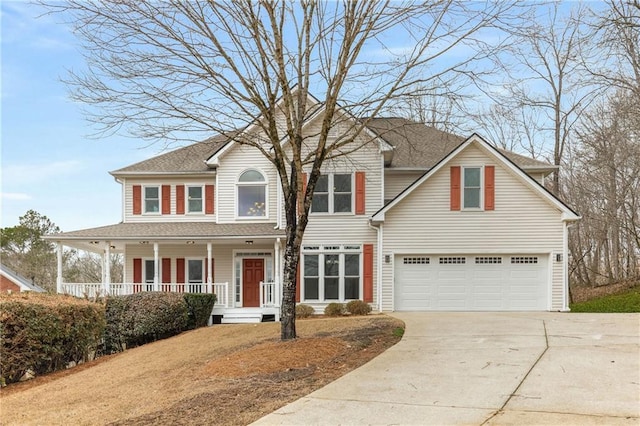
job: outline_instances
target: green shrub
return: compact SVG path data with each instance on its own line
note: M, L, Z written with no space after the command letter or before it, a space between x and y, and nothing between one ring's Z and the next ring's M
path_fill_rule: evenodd
M207 326L212 313L213 308L216 301L216 294L208 294L186 293L184 297L188 310L188 329L192 329Z
M324 314L327 316L334 317L341 316L345 314L345 308L344 304L340 303L337 303L333 302L335 303L330 303L325 307Z
M102 340L105 324L103 305L67 296L22 293L0 298L0 338L2 350L0 356L1 381L6 384L18 381L28 370L38 375L66 368L72 362L78 363L93 358Z
M105 334L105 352L110 353L141 345L176 335L187 329L189 321L188 307L183 295L179 293L145 292L130 295L107 298L106 306L107 328Z
M354 300L346 303L346 310L353 315L365 315L369 314L372 310L371 306L367 303L361 300Z
M308 318L314 314L315 312L314 308L312 306L305 304L297 304L295 310L295 314L296 318Z
M105 298L105 316L106 324L104 336L104 350L105 354L109 354L123 351L126 349L127 331L126 313L128 309L128 303L129 299L125 296L113 296Z

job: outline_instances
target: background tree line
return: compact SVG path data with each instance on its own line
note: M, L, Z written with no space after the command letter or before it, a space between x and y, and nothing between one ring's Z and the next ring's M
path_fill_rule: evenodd
M57 264L57 254L55 244L40 238L44 235L60 232L59 227L52 222L48 217L33 210L29 210L19 218L19 225L0 229L0 257L2 264L47 290L52 292L56 292ZM97 254L73 249L65 249L63 253L63 281L68 282L102 282L102 268L103 257ZM121 254L112 254L110 259L111 277L114 282L121 281L123 276L123 258Z

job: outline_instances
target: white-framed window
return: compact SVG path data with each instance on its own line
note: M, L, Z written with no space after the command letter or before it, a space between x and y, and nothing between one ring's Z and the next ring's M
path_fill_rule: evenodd
M144 284L144 291L154 291L154 272L155 266L154 259L150 258L151 259L143 259L143 272L142 281ZM161 280L161 262L159 262L158 267L158 277L159 283Z
M202 185L198 185L196 186L187 186L186 189L187 194L186 205L186 211L189 213L204 213L204 190Z
M160 213L160 205L161 191L160 186L143 186L143 197L144 213Z
M318 177L314 191L311 208L312 213L353 213L353 174L326 174Z
M250 169L243 172L239 177L237 184L237 217L244 218L267 217L267 181L262 173L254 169Z
M187 282L191 284L196 284L204 282L204 260L200 259L187 259L186 265L187 269Z
M463 167L463 179L462 203L463 209L481 209L482 187L482 167Z
M301 294L304 301L325 301L329 302L362 299L362 255L360 246L326 246L324 247L309 247L303 252L302 261L302 285Z

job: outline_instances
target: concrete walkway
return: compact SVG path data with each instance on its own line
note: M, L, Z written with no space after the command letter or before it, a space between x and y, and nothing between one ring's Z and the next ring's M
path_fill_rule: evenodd
M482 425L523 424L640 425L640 314L504 313L398 313L393 315L406 322L406 332L401 342L367 364L317 391L257 421L255 425L366 425L436 425L459 424Z

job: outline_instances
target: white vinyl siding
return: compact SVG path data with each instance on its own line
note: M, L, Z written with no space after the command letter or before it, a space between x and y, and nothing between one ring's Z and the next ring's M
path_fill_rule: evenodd
M164 178L126 178L124 185L124 222L176 222L185 221L189 222L204 221L215 221L216 214L194 213L189 213L187 208L186 201L188 198L188 186L202 186L202 196L205 197L204 185L216 185L215 175L204 177ZM160 188L164 185L170 185L170 215L158 213L152 214L144 214L144 186L157 186ZM133 215L133 185L142 185L142 206L143 214L139 215ZM185 203L184 208L185 214L176 215L176 185L185 185ZM162 207L162 199L160 199L160 211ZM214 198L217 191L214 187ZM215 205L217 211L217 202Z
M486 255L516 253L549 254L556 251L562 252L563 225L560 211L541 198L539 194L523 184L514 174L472 144L385 214L384 231L384 255L407 253L433 254L444 253L482 253ZM450 189L449 166L472 166L478 167L495 164L495 211L450 211ZM393 265L384 263L383 268L383 310L393 309ZM551 293L553 297L551 309L561 309L562 281L555 272Z
M423 175L426 171L400 172L385 170L384 181L384 199L389 200L393 199L411 184Z
M218 196L216 206L218 223L231 223L239 221L246 222L276 222L277 201L277 190L276 185L280 184L273 166L256 148L235 144L220 160L220 165L217 170L217 192ZM243 218L239 220L237 216L237 182L241 174L249 169L258 171L265 177L267 194L266 203L266 215L253 218Z

